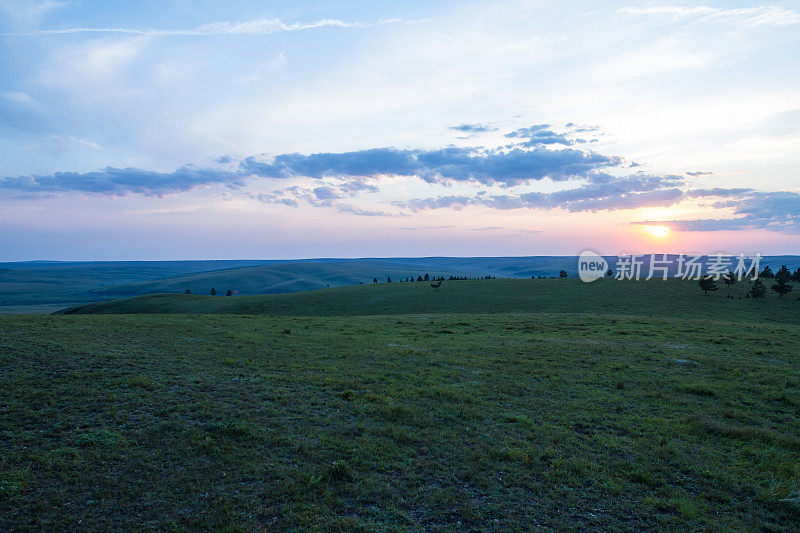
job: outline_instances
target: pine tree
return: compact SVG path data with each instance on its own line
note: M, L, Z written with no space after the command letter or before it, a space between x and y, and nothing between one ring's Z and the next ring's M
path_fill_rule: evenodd
M226 295L227 296L232 296L232 291L229 289L228 288Z
M185 294L191 294L191 290L190 289L186 289L185 292Z
M780 269L775 273L774 279L779 282L781 281L785 282L789 282L792 278L792 274L786 265L782 265Z
M730 287L738 282L736 277L732 272L728 271L722 278L723 282L727 285L728 293L730 293Z
M424 277L424 281L429 281L430 279L430 277L428 273L426 273Z
M714 279L712 276L706 276L698 281L699 286L706 296L710 292L717 291L718 288Z
M800 282L800 267L798 267L794 272L792 275L792 281L796 282Z
M788 268L783 264L774 277L776 282L776 283L771 286L771 289L778 293L780 297L784 296L792 291L792 287L789 282L792 276L792 275Z
M211 297L212 296L215 296L217 294L215 288L212 288L210 292Z
M753 298L763 298L766 292L766 287L760 279L757 279L753 284L748 294Z
M774 278L774 274L769 266L765 266L763 270L758 274L758 277L763 278Z
M376 284L378 283L377 277L374 277L373 279L373 283Z
M559 273L559 278L561 279L565 279L569 276L568 275L567 271L562 269Z

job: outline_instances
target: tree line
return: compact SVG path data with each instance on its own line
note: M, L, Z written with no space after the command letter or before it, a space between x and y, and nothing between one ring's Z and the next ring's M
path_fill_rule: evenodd
M746 298L764 298L767 291L767 285L761 279L774 280L770 287L774 291L781 297L792 292L793 288L791 282L800 282L800 266L793 273L786 265L782 265L778 271L773 273L769 266L765 266L763 270L760 272L750 288L746 293ZM701 290L707 295L708 293L718 291L717 280L712 276L706 276L698 281ZM724 275L719 278L728 288L730 294L730 287L739 282L739 278L729 271ZM726 297L731 298L729 293Z
M429 282L427 281L439 282L459 280L465 280L496 279L495 276L486 275L481 277L474 277L450 275L449 277L439 276L437 277L431 276L427 273L423 276L418 274L416 278L413 275L408 277L392 280L391 276L387 276L386 281L387 283L408 282ZM379 279L375 276L372 281L374 285L379 283Z

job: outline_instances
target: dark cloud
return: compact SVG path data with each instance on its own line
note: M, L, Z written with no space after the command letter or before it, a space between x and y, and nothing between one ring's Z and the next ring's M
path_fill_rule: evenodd
M560 208L573 212L639 208L671 205L683 199L683 192L679 187L683 182L680 176L668 175L664 176L636 175L623 178L614 178L605 174L599 174L594 181L580 187L550 193L532 192L527 193L498 195L478 194L474 196L458 195L442 196L395 203L399 206L414 211L430 210L445 208L460 209L467 206L482 206L500 210L527 208L549 209Z
M361 192L378 192L379 188L363 179L354 179L337 182L327 182L317 187L307 188L296 185L276 190L271 193L251 196L262 202L282 204L298 207L299 200L315 207L327 207L338 205L336 200L352 197Z
M242 186L246 182L247 176L240 172L233 172L217 169L199 168L192 165L187 165L169 173L164 173L134 168L118 168L108 167L99 171L85 173L67 172L57 172L51 175L39 176L23 176L0 178L0 188L20 191L32 194L44 194L62 192L75 192L92 193L113 196L122 196L133 193L157 197L172 193L183 192L200 187L218 184L234 187Z
M491 131L495 131L498 129L496 127L492 127L487 124L476 123L478 124L462 124L455 126L450 126L449 129L469 133L479 133Z
M525 138L529 138L535 135L539 132L543 130L547 130L551 126L548 124L539 124L524 128L520 128L511 132L505 134L504 136L510 138L521 137Z
M347 180L337 184L338 189L343 192L345 196L352 196L359 192L377 193L380 189L377 185L369 183L364 178L355 178L357 179Z
M324 186L320 187L313 188L313 193L318 200L326 200L337 199L341 198L337 191L331 187Z
M694 189L686 192L687 196L692 197L728 197L748 195L754 193L754 189L748 188L713 188L709 189Z
M504 135L508 138L526 139L511 146L516 146L531 147L556 144L571 145L597 142L597 139L586 139L578 137L570 136L564 133L558 133L552 130L548 124L541 124L515 130ZM575 128L574 123L570 123L566 126L571 129L571 134L589 132L593 132L597 128Z
M547 145L572 144L583 141L567 139L565 135L553 132L547 125L536 125L506 134L509 138L523 139L519 144L497 148L452 146L435 149L400 149L389 147L346 152L305 154L295 153L280 154L269 159L252 155L239 162L237 171L218 168L203 168L187 165L169 173L164 173L134 168L108 168L88 173L61 172L40 176L20 176L0 178L0 188L11 189L30 194L69 192L93 193L119 196L132 193L158 196L214 184L242 186L248 178L257 177L282 179L302 177L341 180L336 192L340 197L351 196L359 191L376 192L378 186L368 180L388 175L415 176L430 183L471 182L493 185L513 186L546 178L555 180L584 179L603 169L623 166L621 158L573 148L548 148ZM463 124L453 128L472 131L489 126L482 124ZM221 164L229 164L236 160L223 154L215 160ZM335 199L319 196L331 192L322 189L315 195L318 201Z
M319 179L330 177L373 177L385 175L417 176L430 183L456 181L513 186L533 180L548 178L559 180L584 177L595 170L622 165L622 158L569 148L552 150L539 146L532 149L515 148L510 150L451 147L429 150L403 150L392 148L382 148L341 153L293 154L283 154L275 157L270 161L262 161L252 155L240 163L243 172L258 176L275 178L308 177Z
M706 171L692 171L690 172L686 172L687 175L695 177L697 176L708 175L712 175L713 173L714 172Z
M377 148L358 151L339 153L321 153L306 155L297 153L276 155L270 162L264 162L253 156L247 158L239 164L244 172L258 176L276 178L288 178L301 176L321 179L327 177L369 177L388 174L413 175L419 167L415 160L417 151L388 148Z

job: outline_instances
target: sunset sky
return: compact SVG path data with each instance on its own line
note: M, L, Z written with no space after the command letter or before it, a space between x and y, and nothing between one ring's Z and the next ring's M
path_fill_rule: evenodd
M0 260L175 259L428 256L576 255L588 247L605 254L657 252L800 254L800 9L793 3L676 4L613 2L208 2L160 1L128 3L82 0L0 1Z

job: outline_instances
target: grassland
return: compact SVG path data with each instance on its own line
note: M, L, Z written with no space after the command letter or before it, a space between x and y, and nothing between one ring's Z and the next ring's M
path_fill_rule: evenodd
M577 280L518 280L449 281L436 291L426 282L400 283L345 287L299 293L252 296L209 296L174 294L158 294L96 303L60 311L72 314L126 314L137 313L246 314L324 316L466 313L562 313L630 316L677 317L800 324L800 303L795 292L781 298L770 290L764 299L753 300L745 297L751 285L746 281L704 296L695 282L676 279L665 281L621 281L606 279L587 284Z
M111 299L159 293L184 293L188 288L193 294L208 295L212 287L223 294L229 289L243 295L258 295L306 291L370 283L374 276L383 283L389 277L396 281L419 275L475 277L520 278L529 279L533 276L556 276L563 267L574 277L577 264L577 257L534 256L530 257L475 257L469 258L447 257L274 260L187 261L40 262L0 263L0 312L19 312L16 306L47 305L65 306ZM774 272L784 263L794 269L800 266L800 256L763 256L761 266L770 266ZM609 264L615 265L615 257L608 256ZM644 257L644 273L650 258Z
M694 284L518 280L446 283L439 292L422 283L344 288L281 297L270 296L230 314L113 314L0 317L0 528L95 529L468 529L552 529L794 530L800 518L800 329L795 298L726 299L724 289L705 298ZM170 296L118 301L130 311L153 310L151 298L192 303L191 312L224 312L222 305L246 305L246 298Z
M578 259L571 257L462 258L418 258L270 260L192 261L37 262L0 263L0 311L14 312L14 306L82 303L154 293L183 293L188 289L197 294L208 294L212 287L223 293L229 289L244 294L268 294L304 291L370 282L376 276L382 281L391 276L395 280L413 275L467 275L474 277L486 275L529 278L533 275L555 275L566 265L574 265ZM800 263L800 257L784 256L779 259L788 264Z

